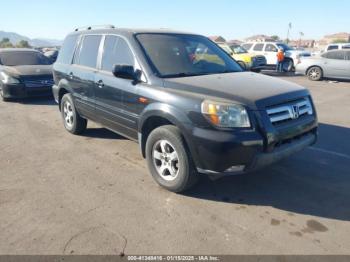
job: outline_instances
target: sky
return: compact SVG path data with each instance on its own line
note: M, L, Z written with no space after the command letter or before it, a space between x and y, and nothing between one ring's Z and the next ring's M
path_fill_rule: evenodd
M304 33L304 39L318 39L327 34L350 31L350 0L344 0L259 0L161 0L130 0L126 1L114 0L101 0L97 1L89 0L36 0L30 1L13 0L2 2L1 7L0 30L18 33L33 38L41 38L62 39L75 28L90 25L112 24L117 27L130 28L167 28L192 32L207 35L220 35L227 39L240 39L257 34L278 35L284 39L287 34L288 24L292 22L291 38L299 38L299 31Z

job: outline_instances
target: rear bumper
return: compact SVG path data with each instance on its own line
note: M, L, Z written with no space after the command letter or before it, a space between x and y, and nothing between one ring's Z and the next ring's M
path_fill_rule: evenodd
M29 88L27 87L23 84L17 84L13 85L3 84L2 86L4 98L19 98L34 97L47 96L51 96L52 94L52 87L50 86L33 87Z

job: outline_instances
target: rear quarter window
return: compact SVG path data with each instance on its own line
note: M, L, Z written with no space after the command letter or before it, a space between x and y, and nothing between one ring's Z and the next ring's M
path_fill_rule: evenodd
M57 61L59 63L67 64L71 64L74 53L75 50L78 37L78 35L70 35L72 36L67 36L65 40L64 41L58 56Z

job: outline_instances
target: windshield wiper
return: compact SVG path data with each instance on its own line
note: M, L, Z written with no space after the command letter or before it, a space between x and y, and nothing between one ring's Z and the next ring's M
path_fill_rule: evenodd
M182 72L182 73L173 74L165 75L161 76L164 78L170 78L183 77L187 77L194 76L203 75L204 73L186 73ZM206 74L208 73L205 73L205 75Z

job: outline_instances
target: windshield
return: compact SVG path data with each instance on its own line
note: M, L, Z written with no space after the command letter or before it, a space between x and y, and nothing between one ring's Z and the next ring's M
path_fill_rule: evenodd
M275 44L279 47L277 48L283 48L284 51L293 50L292 48L285 44L281 43L277 43Z
M0 62L2 65L9 66L31 65L47 65L51 64L51 61L41 53L33 51L16 51L12 52L4 52L0 53Z
M154 70L159 77L180 77L200 75L225 73L242 71L241 67L227 54L219 47L204 36L179 34L167 34L146 33L142 34L137 34L136 37L140 43L144 50L145 54Z
M243 47L239 45L232 45L231 47L232 51L236 54L240 54L247 53L249 52Z
M230 47L226 44L218 44L225 52L231 55L232 53L232 51Z

